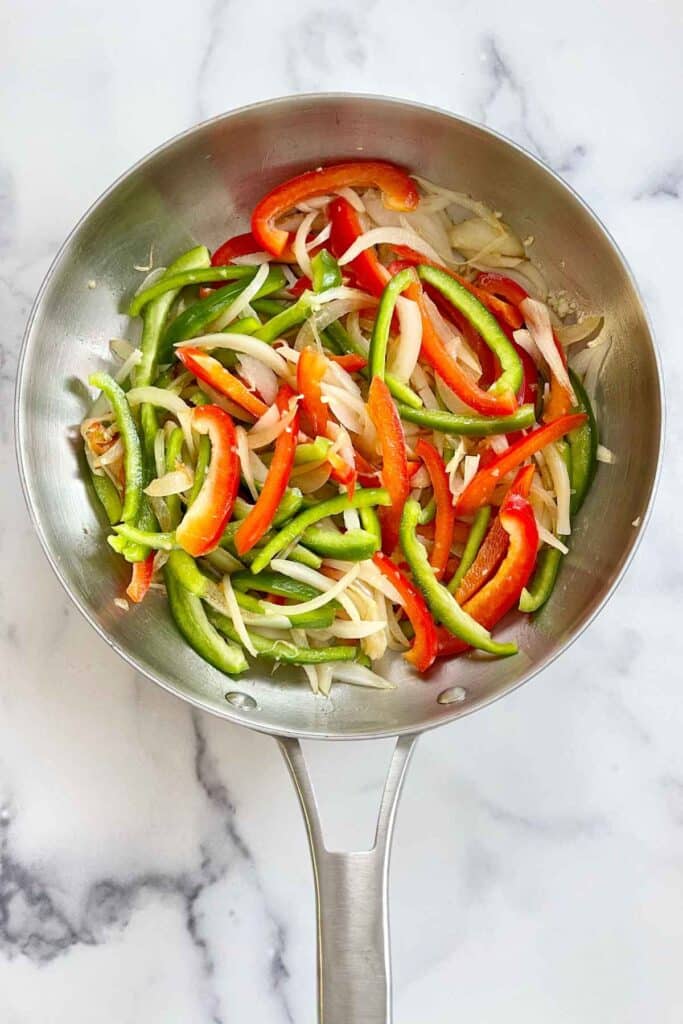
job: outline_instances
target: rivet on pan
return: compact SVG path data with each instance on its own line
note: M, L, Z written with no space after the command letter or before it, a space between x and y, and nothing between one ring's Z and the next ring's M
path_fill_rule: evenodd
M437 702L441 704L461 703L464 702L467 696L467 692L463 687L455 686L442 691L437 698Z
M242 692L236 691L232 691L225 694L225 699L232 705L243 710L254 710L257 706L257 701L251 696Z

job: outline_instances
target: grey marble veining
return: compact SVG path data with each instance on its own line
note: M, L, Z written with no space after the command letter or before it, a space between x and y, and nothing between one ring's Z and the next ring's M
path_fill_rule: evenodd
M444 106L489 124L526 146L563 175L605 220L635 271L653 319L665 370L669 408L667 456L652 525L621 589L593 626L544 676L481 714L423 738L407 781L398 822L392 876L396 1023L474 1021L538 1024L678 1024L683 1015L679 976L683 944L683 772L680 604L683 598L683 451L679 249L683 228L683 126L675 106L682 87L683 10L677 1L553 4L437 0L420 8L403 0L350 0L345 5L205 2L100 5L29 0L6 8L3 17L0 178L0 510L0 646L4 669L0 697L0 1021L4 1024L303 1024L314 1019L314 919L310 867L296 800L273 742L193 712L130 672L80 619L52 575L27 520L14 465L11 405L19 342L33 297L63 237L92 200L133 161L174 133L232 106L291 92L333 89L391 94ZM326 804L335 799L335 836L369 818L387 750L354 749L348 754L313 750Z

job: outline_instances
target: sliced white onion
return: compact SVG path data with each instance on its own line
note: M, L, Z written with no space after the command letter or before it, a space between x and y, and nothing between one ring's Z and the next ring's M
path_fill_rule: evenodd
M311 261L307 251L306 240L311 227L318 214L315 209L311 212L306 214L297 228L293 244L293 250L296 261L301 269L302 273L307 277L311 278Z
M329 588L308 601L297 604L287 605L287 615L296 615L315 610L336 599L341 601L344 596L344 592L358 575L360 567L356 563L342 578L334 582L325 577L326 584L330 584ZM283 559L274 559L271 564L276 571L281 571L276 569L275 562L284 563L287 567L287 574L292 575L291 566L295 565L298 569L307 568ZM266 601L262 601L263 606L274 613L282 613L282 606L272 605ZM353 607L354 617L358 622L358 613ZM316 589L321 589L320 584L315 583Z
M331 669L333 679L339 681L370 688L389 690L396 689L394 684L367 668L354 662L332 662L328 664Z
M464 483L464 487L467 487L477 472L479 467L480 457L477 453L477 455L466 455L464 459L464 468L463 473Z
M165 433L163 428L159 428L155 435L153 449L155 469L158 478L163 476L166 471L165 464Z
M564 536L571 534L570 511L571 485L567 467L555 444L551 443L543 449L546 464L550 473L557 503L556 524L556 534Z
M241 609L237 602L229 575L225 575L222 581L222 589L227 609L240 641L245 648L253 657L257 657L257 652L246 628Z
M555 332L558 338L565 348L572 345L585 340L591 338L599 332L605 319L601 316L595 315L586 315L580 319L577 323L565 326L561 324L555 328Z
M262 448L270 444L286 430L291 431L291 423L296 413L298 405L298 395L290 401L288 410L281 416L277 406L271 406L254 425L248 434L248 445L251 450Z
M275 400L278 390L278 381L272 369L250 355L240 354L238 358L239 373L251 390L257 392L265 403L270 406Z
M163 498L159 498L150 496L148 500L151 508L157 520L162 531L169 532L173 529L173 526L167 505Z
M353 530L362 528L358 510L354 509L348 509L343 512L343 517L344 525L346 530Z
M365 409L361 399L357 399L341 388L323 383L321 388L324 399L335 416L344 427L355 433L361 433L364 425Z
M447 199L449 203L471 211L494 227L498 226L499 220L492 209L482 202L474 199L467 194L449 189L434 183L423 177L414 175L415 179L428 194L441 197Z
M144 278L134 293L136 296L144 291L160 280L166 272L167 267L158 267L151 270Z
M546 362L552 374L570 395L575 403L575 398L567 370L559 353L553 337L553 331L547 306L537 300L529 298L522 301L520 308L532 338Z
M256 251L258 252L232 257L229 262L234 265L243 266L257 265L268 262L272 259L272 254L265 251Z
M184 465L183 467L164 474L152 480L148 486L144 488L146 494L153 497L163 497L183 493L192 487L194 480L194 474L190 467Z
M92 455L91 467L96 470L100 470L121 460L124 455L124 446L120 435L113 444L104 452L100 455L95 455L88 447L87 451Z
M616 459L615 453L602 444L598 444L596 453L596 457L599 462L610 464L615 463Z
M407 246L425 255L431 260L438 264L443 264L441 258L432 246L425 242L423 238L413 230L401 227L378 227L370 230L359 236L338 260L339 266L345 266L367 249L380 244Z
M247 335L228 333L213 333L194 338L178 344L176 348L190 347L210 350L219 349L225 349L248 355L267 366L280 376L285 376L287 372L287 364L280 354L265 342Z
M537 525L539 536L539 540L560 551L566 555L570 549L556 536L537 521Z
M263 285L269 273L269 263L263 263L247 286L220 315L213 323L214 332L220 331L234 320L255 297Z
M326 484L330 477L331 469L330 464L326 461L313 469L306 467L306 471L296 476L297 487L301 490L302 494L309 494L317 491Z
M170 552L162 550L157 550L153 559L153 574L157 573L161 570L168 560Z
M235 430L237 445L237 453L240 464L241 472L245 480L248 490L255 501L258 497L258 491L255 485L255 479L251 464L247 433L242 426L236 426Z
M212 403L222 409L234 418L240 421L251 424L253 421L253 415L218 391L205 381L198 379L197 383L201 391L209 397Z
M324 592L334 589L335 582L316 570L284 558L274 558L271 563L274 570L306 584ZM348 594L341 592L336 598L353 621L360 621L360 616L354 603Z
M490 446L496 454L501 454L509 448L509 443L506 436L503 434L498 435L493 435L488 438Z
M424 302L432 325L447 351L451 356L472 371L476 378L480 377L482 370L479 359L458 331L441 314L437 307L429 297L425 295Z
M532 359L538 369L543 369L545 362L530 331L524 328L521 328L513 331L513 337L515 341Z
M364 354L367 354L369 347L369 340L363 334L360 327L360 317L358 311L354 311L348 314L346 324L346 328L350 337Z
M388 367L389 371L400 380L405 382L409 381L418 361L422 339L422 319L417 303L401 296L397 301L396 306L400 328L398 339L392 349Z
M324 641L335 637L346 639L363 639L384 630L386 623L382 620L368 620L361 622L355 622L339 619L335 619L330 627L323 630L309 631Z
M310 252L317 247L320 246L330 238L331 232L331 223L328 222L311 241L306 244L306 248L307 252Z
M429 380L424 370L418 363L414 368L411 378L411 382L413 386L422 400L426 409L431 410L436 410L440 408L439 403L431 387Z

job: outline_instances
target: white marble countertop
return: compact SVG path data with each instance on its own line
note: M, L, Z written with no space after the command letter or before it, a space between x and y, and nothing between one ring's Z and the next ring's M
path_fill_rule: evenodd
M102 643L64 596L28 523L15 468L10 411L19 342L31 301L54 252L79 215L113 178L149 149L200 119L253 100L294 92L337 89L393 94L441 105L497 128L541 156L585 196L614 233L636 272L655 324L667 376L670 417L667 460L652 525L618 594L580 641L543 677L482 713L422 739L414 760L399 815L392 875L396 1024L467 1022L543 1024L678 1024L683 1015L683 763L681 682L683 578L681 375L680 246L683 233L683 125L677 109L682 87L683 10L677 0L578 0L570 5L442 0L421 7L405 0L348 0L344 5L201 2L197 4L26 0L5 9L2 55L0 189L1 417L0 652L5 666L0 694L0 1021L4 1024L303 1024L314 1019L314 917L308 855L294 794L273 741L191 711L136 675ZM381 746L313 751L330 791L342 777L333 832L348 837L375 799L366 780L379 783L387 751Z

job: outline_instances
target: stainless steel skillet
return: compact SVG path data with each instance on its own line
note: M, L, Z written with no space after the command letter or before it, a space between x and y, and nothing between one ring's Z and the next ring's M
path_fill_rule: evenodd
M135 668L173 693L210 712L278 737L298 790L311 842L318 904L319 1019L327 1024L378 1024L391 1018L387 913L387 870L393 819L406 765L418 733L474 711L528 680L561 653L599 610L624 572L645 523L657 473L662 431L661 383L651 331L632 278L612 240L588 208L559 178L520 148L484 128L435 109L374 97L323 95L276 100L235 111L194 128L156 150L119 179L86 214L62 247L37 297L26 332L17 385L17 443L20 469L29 509L48 558L70 596L101 636ZM554 289L564 288L587 308L604 312L611 346L603 371L598 405L603 441L618 454L615 465L602 467L578 521L569 556L553 599L533 624L511 621L504 633L515 636L523 653L503 661L459 660L439 667L428 682L413 681L400 658L385 667L399 688L389 693L338 687L327 703L281 675L258 674L232 682L198 659L176 633L162 600L151 600L125 615L112 602L122 585L122 567L104 543L102 528L82 477L73 427L82 419L86 398L82 383L105 356L107 339L128 332L128 319L120 314L139 277L133 268L146 262L153 243L157 265L199 240L211 246L244 227L253 204L269 187L302 169L356 155L396 160L436 181L481 198L502 211L521 237L533 235L535 256ZM398 736L379 815L376 842L371 851L341 854L326 850L299 739L373 738ZM439 694L455 686L453 703L439 703Z

